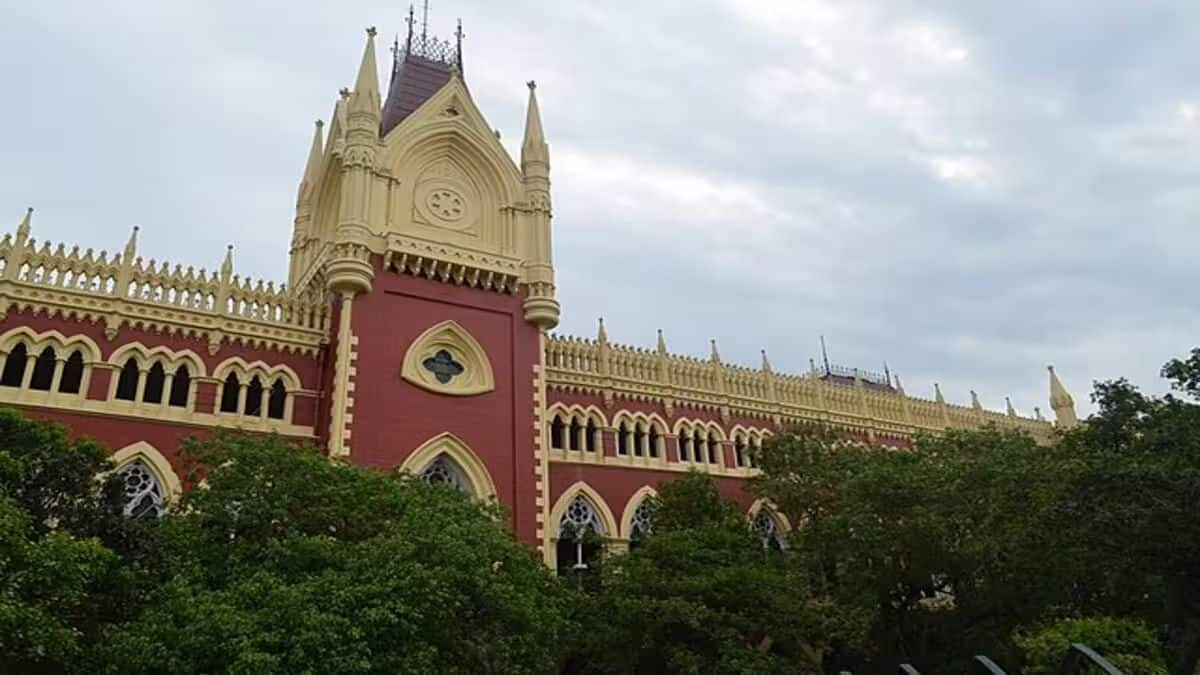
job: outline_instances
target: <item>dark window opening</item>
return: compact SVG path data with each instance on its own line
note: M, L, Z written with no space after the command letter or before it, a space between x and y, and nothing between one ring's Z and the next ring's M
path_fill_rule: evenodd
M720 445L715 436L710 435L708 441L708 448L709 462L713 464L719 463L720 451Z
M235 373L230 373L225 380L222 389L220 411L228 413L236 413L238 408L238 402L240 387L240 381Z
M570 426L569 443L569 450L579 450L580 448L579 438L582 430L582 426L577 418L572 418Z
M143 402L157 404L161 403L165 387L165 369L160 362L155 362L147 372L145 385L143 389Z
M734 449L736 467L745 467L745 455L746 445L744 439L738 438L735 442Z
M55 351L52 347L48 346L44 348L35 361L34 368L30 382L30 389L45 391L49 391L52 386L55 369L57 364Z
M282 379L277 379L272 386L270 392L268 400L268 417L272 419L276 419L280 420L284 419L286 399L287 391Z
M64 364L62 373L59 384L58 391L62 393L78 394L81 388L84 366L83 356L81 351L75 350L70 356Z
M139 370L136 360L131 356L122 367L118 380L115 398L120 400L135 401L139 377Z
M629 445L630 437L629 430L625 422L622 422L618 429L618 455L629 455Z
M649 433L649 456L653 458L658 458L659 454L660 436L656 428L652 426Z
M556 415L551 423L550 444L552 449L564 449L564 444L563 440L565 426L561 418Z
M175 372L169 396L168 405L175 407L187 407L188 403L190 388L190 373L186 365L180 365Z
M633 451L636 456L643 456L643 446L646 435L643 426L639 424L635 428L633 436Z
M680 461L685 462L690 461L692 443L691 438L686 431L678 438L680 458Z
M24 374L27 364L28 353L25 344L19 342L9 353L2 374L0 374L0 386L20 387L22 383Z
M248 416L259 416L262 411L264 388L262 383L258 376L254 376L250 381L247 390L244 414Z
M595 452L597 449L596 444L597 428L593 420L589 419L586 427L585 450L589 452Z

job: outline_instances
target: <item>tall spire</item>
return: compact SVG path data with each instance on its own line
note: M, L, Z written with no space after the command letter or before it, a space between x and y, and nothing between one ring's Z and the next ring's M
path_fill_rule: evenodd
M298 202L302 200L315 189L319 170L323 159L324 147L322 132L324 122L319 119L314 122L314 131L303 177L298 196Z
M130 236L123 250L122 262L126 264L130 263L133 260L136 253L138 238L139 227L134 225Z
M765 373L771 373L772 369L768 359L766 350L761 350L761 370Z
M535 163L539 163L545 166L544 170L548 171L549 165L548 148L545 140L536 93L536 81L530 80L527 84L529 92L524 140L522 145L521 162L523 170L527 172L529 167Z
M970 390L970 394L972 406L973 409L978 410L982 410L982 406L979 399L977 394L974 390Z
M667 354L667 345L665 339L664 334L662 329L657 329L657 349L658 353L663 355Z
M368 113L377 117L380 111L380 98L375 50L375 42L376 30L374 26L366 28L367 40L354 88L350 100L350 111L352 115L356 113Z
M1017 413L1011 401L1010 397L1005 396L1006 406L1006 412L1009 417L1016 417Z
M943 404L946 402L943 395L938 383L934 383L935 393L935 401L938 403Z
M1077 421L1073 399L1060 381L1052 365L1048 366L1050 394L1049 402L1055 414L1057 425L1064 428L1069 428L1075 425Z
M604 344L608 343L608 337L604 322L604 318L600 317L598 322L597 339L598 342Z
M27 239L31 232L31 219L34 208L29 206L26 212L18 225L16 233L19 240L23 241Z
M717 364L721 363L721 358L718 350L716 338L710 340L711 349L710 352L710 361Z

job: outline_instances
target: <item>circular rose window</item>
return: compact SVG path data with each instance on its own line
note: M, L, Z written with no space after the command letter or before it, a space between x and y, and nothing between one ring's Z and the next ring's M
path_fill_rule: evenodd
M437 217L447 221L455 221L461 219L465 213L465 205L461 196L452 190L441 188L430 191L426 199L426 203L432 214Z

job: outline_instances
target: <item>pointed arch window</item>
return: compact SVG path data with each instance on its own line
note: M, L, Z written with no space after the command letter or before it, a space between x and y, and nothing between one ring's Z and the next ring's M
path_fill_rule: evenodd
M630 433L629 428L626 422L622 421L619 426L617 432L617 450L619 455L626 456L630 454Z
M660 453L661 437L656 426L652 424L649 431L648 446L648 452L650 457L656 459L660 457Z
M564 439L565 429L565 425L561 416L556 414L551 422L550 435L550 445L552 449L565 449Z
M585 433L585 450L588 452L597 452L597 445L598 429L594 421L589 418L587 422Z
M783 540L778 526L775 520L764 506L755 516L752 522L751 529L760 539L764 548L777 551L783 550Z
M707 439L708 447L708 460L710 464L719 464L721 451L720 442L716 435L711 431L709 431Z
M653 529L653 507L648 499L642 501L635 510L632 518L630 532L630 550L637 548L647 536L651 534Z
M559 574L588 572L601 550L602 539L605 534L604 528L594 505L582 495L578 495L569 504L563 514L558 525L558 537L557 554Z
M282 420L285 416L287 392L286 387L282 379L276 379L276 381L272 384L268 398L268 407L267 416L272 419Z
M120 468L118 474L123 483L125 503L124 514L131 518L157 518L163 514L165 506L165 495L163 487L156 474L139 458Z
M116 389L115 398L119 400L136 401L138 383L140 374L137 362L133 357L127 359L120 372Z
M79 350L75 350L68 358L64 364L59 384L58 391L62 393L76 394L80 393L82 382L84 367L83 353Z
M645 454L644 447L646 440L646 434L644 424L640 423L637 423L634 429L633 436L633 451L636 456L640 457Z
M734 446L735 463L737 467L742 467L746 466L746 453L747 445L743 436L739 436L735 439Z
M11 350L7 356L3 371L0 375L0 386L17 387L22 386L24 375L28 361L28 349L24 343L18 343Z
M680 458L679 458L681 462L689 462L692 455L692 440L690 435L686 429L683 430L678 438Z
M34 368L30 380L29 389L43 391L49 391L53 385L54 373L57 365L56 354L53 347L47 346L40 353L35 361Z
M425 483L435 486L448 486L467 494L470 494L469 482L460 467L452 460L443 453L431 462L422 470L420 477Z
M173 377L169 394L168 405L174 407L187 407L190 390L190 371L186 364L178 366Z
M579 421L578 418L573 416L570 423L569 440L569 450L580 450L580 438L582 431L582 426Z
M161 362L155 362L147 372L142 398L142 402L158 404L161 403L164 392L166 375L165 370Z
M236 413L238 409L238 402L240 390L240 382L236 373L231 372L226 378L222 387L220 410L222 412Z
M244 414L248 416L260 416L262 412L264 389L261 379L256 375L251 378L247 387Z
M700 430L695 430L693 437L693 461L700 463L704 463L706 460L705 456L706 448L706 439L704 435Z

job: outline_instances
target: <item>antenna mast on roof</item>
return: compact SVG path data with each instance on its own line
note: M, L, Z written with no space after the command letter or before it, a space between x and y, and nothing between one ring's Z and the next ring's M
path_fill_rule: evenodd
M428 0L424 0L423 5L422 27L421 38L423 44L427 41L427 36L429 4Z
M831 372L829 360L828 359L825 341L823 335L820 338L822 356L823 362L827 376Z

